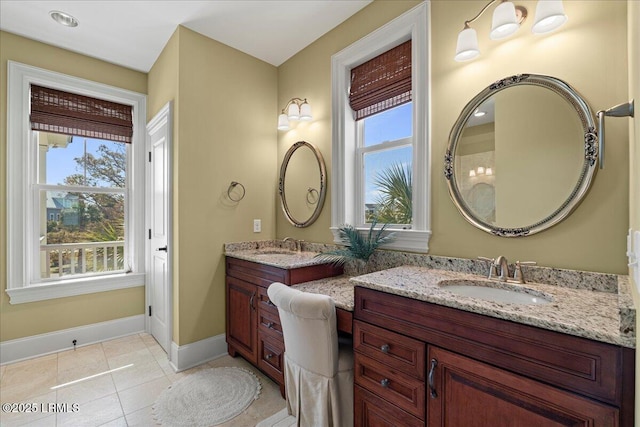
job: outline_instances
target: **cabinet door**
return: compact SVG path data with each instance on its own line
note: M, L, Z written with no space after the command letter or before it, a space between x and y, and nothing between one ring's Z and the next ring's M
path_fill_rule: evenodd
M609 427L618 425L618 410L614 408L506 371L436 347L429 347L427 361L429 368L427 387L428 425L432 427L440 426L491 427L546 427L569 426Z
M252 284L227 276L227 342L229 346L229 352L232 356L236 351L242 355L251 362L256 363L258 354L256 321L257 287Z

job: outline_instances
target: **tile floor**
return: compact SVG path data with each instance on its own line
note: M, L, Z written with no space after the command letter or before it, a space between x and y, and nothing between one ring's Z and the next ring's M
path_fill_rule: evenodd
M27 402L36 404L39 409L43 403L76 403L80 409L76 412L50 413L0 413L0 426L71 426L75 427L86 426L150 426L159 425L153 418L151 407L157 396L171 384L193 371L210 367L235 366L246 368L254 372L263 386L259 398L242 414L221 426L228 427L253 427L259 421L281 410L285 405L276 384L240 357L234 358L226 356L180 373L175 373L169 365L166 354L150 335L142 333L118 339L45 356L0 367L0 402L5 403ZM123 368L107 374L104 372L118 368ZM51 387L71 383L58 388Z

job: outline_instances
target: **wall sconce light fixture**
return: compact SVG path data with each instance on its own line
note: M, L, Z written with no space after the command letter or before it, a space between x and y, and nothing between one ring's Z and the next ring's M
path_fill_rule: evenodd
M290 130L290 120L303 121L312 121L311 108L305 97L304 99L298 98L291 98L288 102L278 117L278 130Z
M469 25L475 21L492 5L500 1L493 14L490 38L496 40L508 37L517 31L528 15L527 9L522 6L517 6L507 0L492 0L472 19L465 21L463 30L459 33L456 48L455 60L460 62L475 59L480 53L478 43L477 32ZM562 0L539 0L537 4L534 22L532 29L533 34L541 34L551 32L565 23L567 19L564 10Z

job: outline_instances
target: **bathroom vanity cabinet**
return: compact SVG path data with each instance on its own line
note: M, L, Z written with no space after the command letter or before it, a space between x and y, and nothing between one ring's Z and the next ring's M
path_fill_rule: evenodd
M635 350L473 313L356 286L353 330L355 361L354 387L355 421L356 426L513 426L633 426Z
M241 355L248 361L259 368L281 386L281 392L284 386L283 366L284 342L277 309L269 299L267 293L268 286L275 281L290 285L343 274L341 269L328 264L321 264L289 269L280 268L227 256L226 261L226 336L229 354L233 357ZM338 315L342 322L346 323L343 317L350 314L345 312ZM351 324L350 317L347 324Z

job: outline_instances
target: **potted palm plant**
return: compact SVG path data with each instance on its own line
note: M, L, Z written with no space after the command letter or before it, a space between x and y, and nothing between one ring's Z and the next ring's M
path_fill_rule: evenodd
M376 231L377 220L373 219L367 235L360 233L354 226L347 224L343 225L338 229L341 242L344 247L318 254L316 257L336 265L343 265L348 262L352 263L354 268L357 273L362 274L366 272L367 263L374 251L382 244L390 242L394 238L394 233L384 233L389 223L384 224Z

